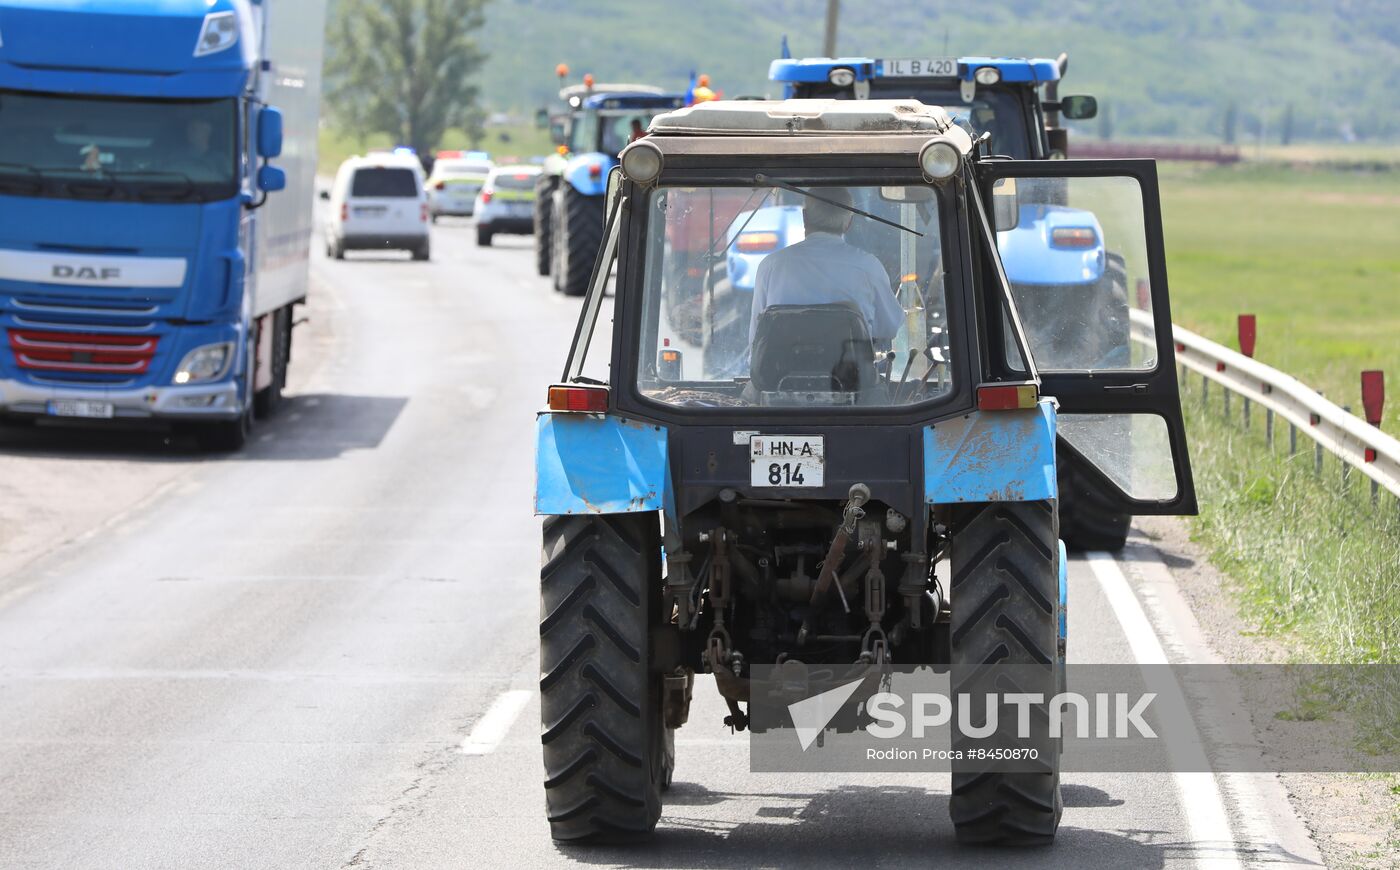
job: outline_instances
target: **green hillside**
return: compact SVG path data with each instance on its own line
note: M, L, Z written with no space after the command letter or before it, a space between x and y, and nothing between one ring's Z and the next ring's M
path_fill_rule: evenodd
M990 53L1045 56L1071 52L1070 90L1095 93L1111 108L1114 135L1205 139L1220 137L1228 105L1237 105L1239 139L1253 142L1262 117L1267 140L1277 141L1290 102L1295 138L1328 141L1352 135L1363 141L1400 140L1400 3L1386 0L1066 0L1051 4L1021 0L974 4L928 0L845 0L838 48L844 54L892 56ZM825 0L711 0L702 4L688 0L490 0L484 42L493 55L481 82L492 108L528 110L540 104L554 88L553 66L563 60L578 74L591 70L600 80L639 80L683 88L692 69L710 73L727 95L772 93L765 72L786 33L795 55L819 55ZM1097 121L1084 132L1097 135Z

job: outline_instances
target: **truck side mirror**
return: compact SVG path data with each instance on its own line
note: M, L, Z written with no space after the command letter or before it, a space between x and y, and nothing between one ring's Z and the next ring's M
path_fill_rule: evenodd
M279 109L271 106L263 106L258 113L257 147L258 155L265 159L277 157L281 154L283 146L283 117Z
M551 138L552 143L556 145L566 145L568 141L568 131L565 123L561 120L552 120L549 125Z
M319 199L323 201L330 201L331 197L330 190L322 189L319 193Z
M268 165L264 165L258 170L257 179L258 188L265 193L269 193L283 190L286 186L287 181L285 171L279 167Z
M1098 112L1097 99L1092 96L1079 95L1063 97L1060 101L1060 111L1065 118L1071 120L1087 120L1096 117Z

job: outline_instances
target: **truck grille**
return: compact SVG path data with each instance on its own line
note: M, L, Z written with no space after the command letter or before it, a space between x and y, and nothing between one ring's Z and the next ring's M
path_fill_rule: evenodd
M159 336L10 328L7 334L17 367L37 373L58 376L69 374L87 374L133 376L146 372L156 352Z

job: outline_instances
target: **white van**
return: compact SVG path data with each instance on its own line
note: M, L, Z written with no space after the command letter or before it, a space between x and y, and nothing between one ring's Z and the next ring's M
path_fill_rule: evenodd
M428 260L430 255L429 212L424 172L417 158L412 155L387 153L353 157L345 161L338 171L330 193L330 212L326 225L326 252L329 257L343 260L346 250L409 250L415 260Z

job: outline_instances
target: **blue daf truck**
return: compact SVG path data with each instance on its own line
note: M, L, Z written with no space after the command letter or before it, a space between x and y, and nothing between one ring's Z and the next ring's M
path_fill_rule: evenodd
M1094 97L1059 95L1059 86L1068 66L1067 54L1054 59L981 56L874 58L778 58L770 64L769 79L782 85L786 99L914 99L944 108L959 125L975 136L984 137L983 153L1015 159L1057 159L1069 154L1068 133L1059 121L1091 119L1098 111ZM1122 363L1129 350L1127 279L1122 253L1105 247L1103 227L1092 212L1072 207L1041 190L1036 206L1023 208L1016 228L1001 234L1002 259L1035 350L1043 366L1078 370L1111 368ZM1074 549L1117 550L1125 545L1131 517L1109 507L1107 481L1071 447L1061 451L1060 472L1061 537ZM1088 346L1078 341L1087 326L1078 322L1088 311L1103 322L1088 332L1098 338Z
M307 296L325 1L310 0L0 0L0 332L0 417L13 420L164 423L187 430L207 450L237 450L246 441L254 414L270 414L280 400L290 354L294 307Z

